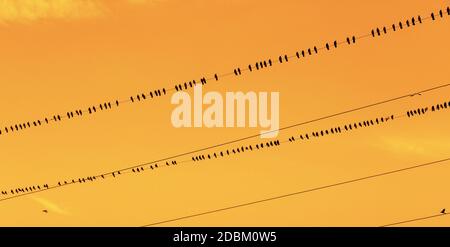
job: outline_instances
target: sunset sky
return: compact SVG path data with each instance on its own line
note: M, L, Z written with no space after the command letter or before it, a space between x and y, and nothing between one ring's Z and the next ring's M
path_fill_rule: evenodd
M420 15L424 18L450 5L450 0L438 1L408 0L396 1L254 0L0 0L0 128L105 103L121 100L156 89L170 89L179 83L231 73L236 67L244 68L261 60L277 61L280 55L294 55L297 51L368 34L374 28L382 28ZM197 163L188 162L138 174L127 174L98 181L71 185L6 200L10 195L0 195L0 226L139 226L331 184L450 157L450 109L410 119L404 117L383 125L315 139L308 142L282 143L280 147ZM288 62L255 72L209 80L203 92L280 92L280 127L302 122L450 82L450 16L444 11L444 18L430 19L404 30L358 40L352 45L342 44L337 48L303 59L291 58ZM118 108L17 132L0 135L0 191L46 183L54 185L61 181L105 173L260 133L261 128L173 128L170 116L175 107L170 101L172 90L166 96L133 103L124 103ZM163 224L159 226L378 226L404 220L437 214L444 208L450 209L449 187L450 161L439 165L426 167L268 202ZM409 110L450 101L450 86L442 89L375 107L282 131L277 138L284 142L291 136L391 114L404 115ZM405 224L405 226L450 226L450 216ZM269 140L256 138L210 151L214 152ZM183 156L177 162L190 160L192 156Z

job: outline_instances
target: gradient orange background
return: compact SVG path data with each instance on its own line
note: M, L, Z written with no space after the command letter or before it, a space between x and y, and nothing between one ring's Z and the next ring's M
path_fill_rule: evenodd
M433 11L449 6L450 1L360 1L354 0L332 1L282 1L192 0L142 1L138 4L118 1L99 1L105 9L101 15L82 18L45 18L34 20L0 23L0 127L31 120L133 95L218 73L231 72L236 67L285 54L355 35L367 34L372 29L420 15L427 16ZM404 118L386 125L318 139L307 143L282 144L280 148L195 164L189 163L170 168L91 183L79 184L0 202L0 226L137 226L338 182L449 157L450 139L448 110L409 120ZM208 83L203 91L280 91L280 127L449 82L450 61L450 17L432 23L427 22L412 29L389 34L384 37L365 39L355 44L259 72ZM257 133L260 128L173 128L170 121L171 110L170 97L125 105L117 109L48 126L0 136L0 188L5 189L32 184L55 183L61 180L93 175L153 160ZM162 226L376 226L437 213L443 208L450 209L450 200L448 196L450 167L448 163L242 208L170 223ZM386 113L402 114L407 110L448 100L450 88L390 104L281 132L279 138L286 139L292 135L376 117ZM412 226L448 226L450 221L446 216L405 225Z

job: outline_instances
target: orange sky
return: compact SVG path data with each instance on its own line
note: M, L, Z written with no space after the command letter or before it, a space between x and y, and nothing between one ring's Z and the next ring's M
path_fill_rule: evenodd
M428 16L433 11L449 6L450 1L333 1L179 0L117 1L25 0L16 5L0 0L0 127L117 99L121 99L156 88L173 87L174 83L230 72L236 67L285 54L355 35L368 34L371 29L419 15ZM338 182L448 157L450 132L448 110L411 120L403 118L387 125L290 145L257 153L250 153L195 165L191 163L138 175L128 175L93 183L78 184L0 202L0 226L137 226ZM280 91L280 127L296 123L448 82L450 32L449 17L434 22L427 22L412 29L369 39L303 60L297 60L259 72L208 83L203 91ZM0 189L4 189L96 174L134 165L257 133L260 128L173 128L170 121L171 110L170 96L125 106L117 109L48 126L0 136ZM376 226L437 213L443 208L450 208L450 199L445 196L450 184L448 179L449 165L439 165L247 207L170 223L163 226ZM448 101L449 88L282 132L278 137L284 139L303 132L376 117L385 113L404 114L405 110ZM449 218L439 217L431 220L407 224L413 226L448 226Z

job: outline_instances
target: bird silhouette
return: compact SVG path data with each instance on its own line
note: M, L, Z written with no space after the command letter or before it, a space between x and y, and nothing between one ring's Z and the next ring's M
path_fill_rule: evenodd
M446 214L446 209L445 208L441 210L442 215L443 214Z
M48 210L45 209L41 211L44 213L48 213Z

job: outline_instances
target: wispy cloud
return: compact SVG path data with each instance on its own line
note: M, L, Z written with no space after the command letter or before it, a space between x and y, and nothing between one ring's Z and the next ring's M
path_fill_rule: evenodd
M65 215L69 215L69 212L66 211L56 204L45 199L40 197L33 197L32 199L34 200L43 206L43 211L44 209L57 214Z
M156 1L154 0L128 0L129 3L136 4L142 4L149 3L153 1Z
M29 22L44 19L77 19L93 17L103 15L104 11L104 7L99 1L89 0L0 0L0 22Z
M0 0L0 23L11 23L16 22L27 23L38 20L53 19L62 19L69 20L90 18L102 16L106 15L109 11L108 6L109 0ZM133 4L135 5L151 3L155 1L162 1L160 0L120 0L127 4Z
M428 156L436 154L444 151L448 149L448 141L437 138L433 139L411 138L390 136L391 137L380 137L380 141L372 145L390 152L394 152L400 154L415 155Z

